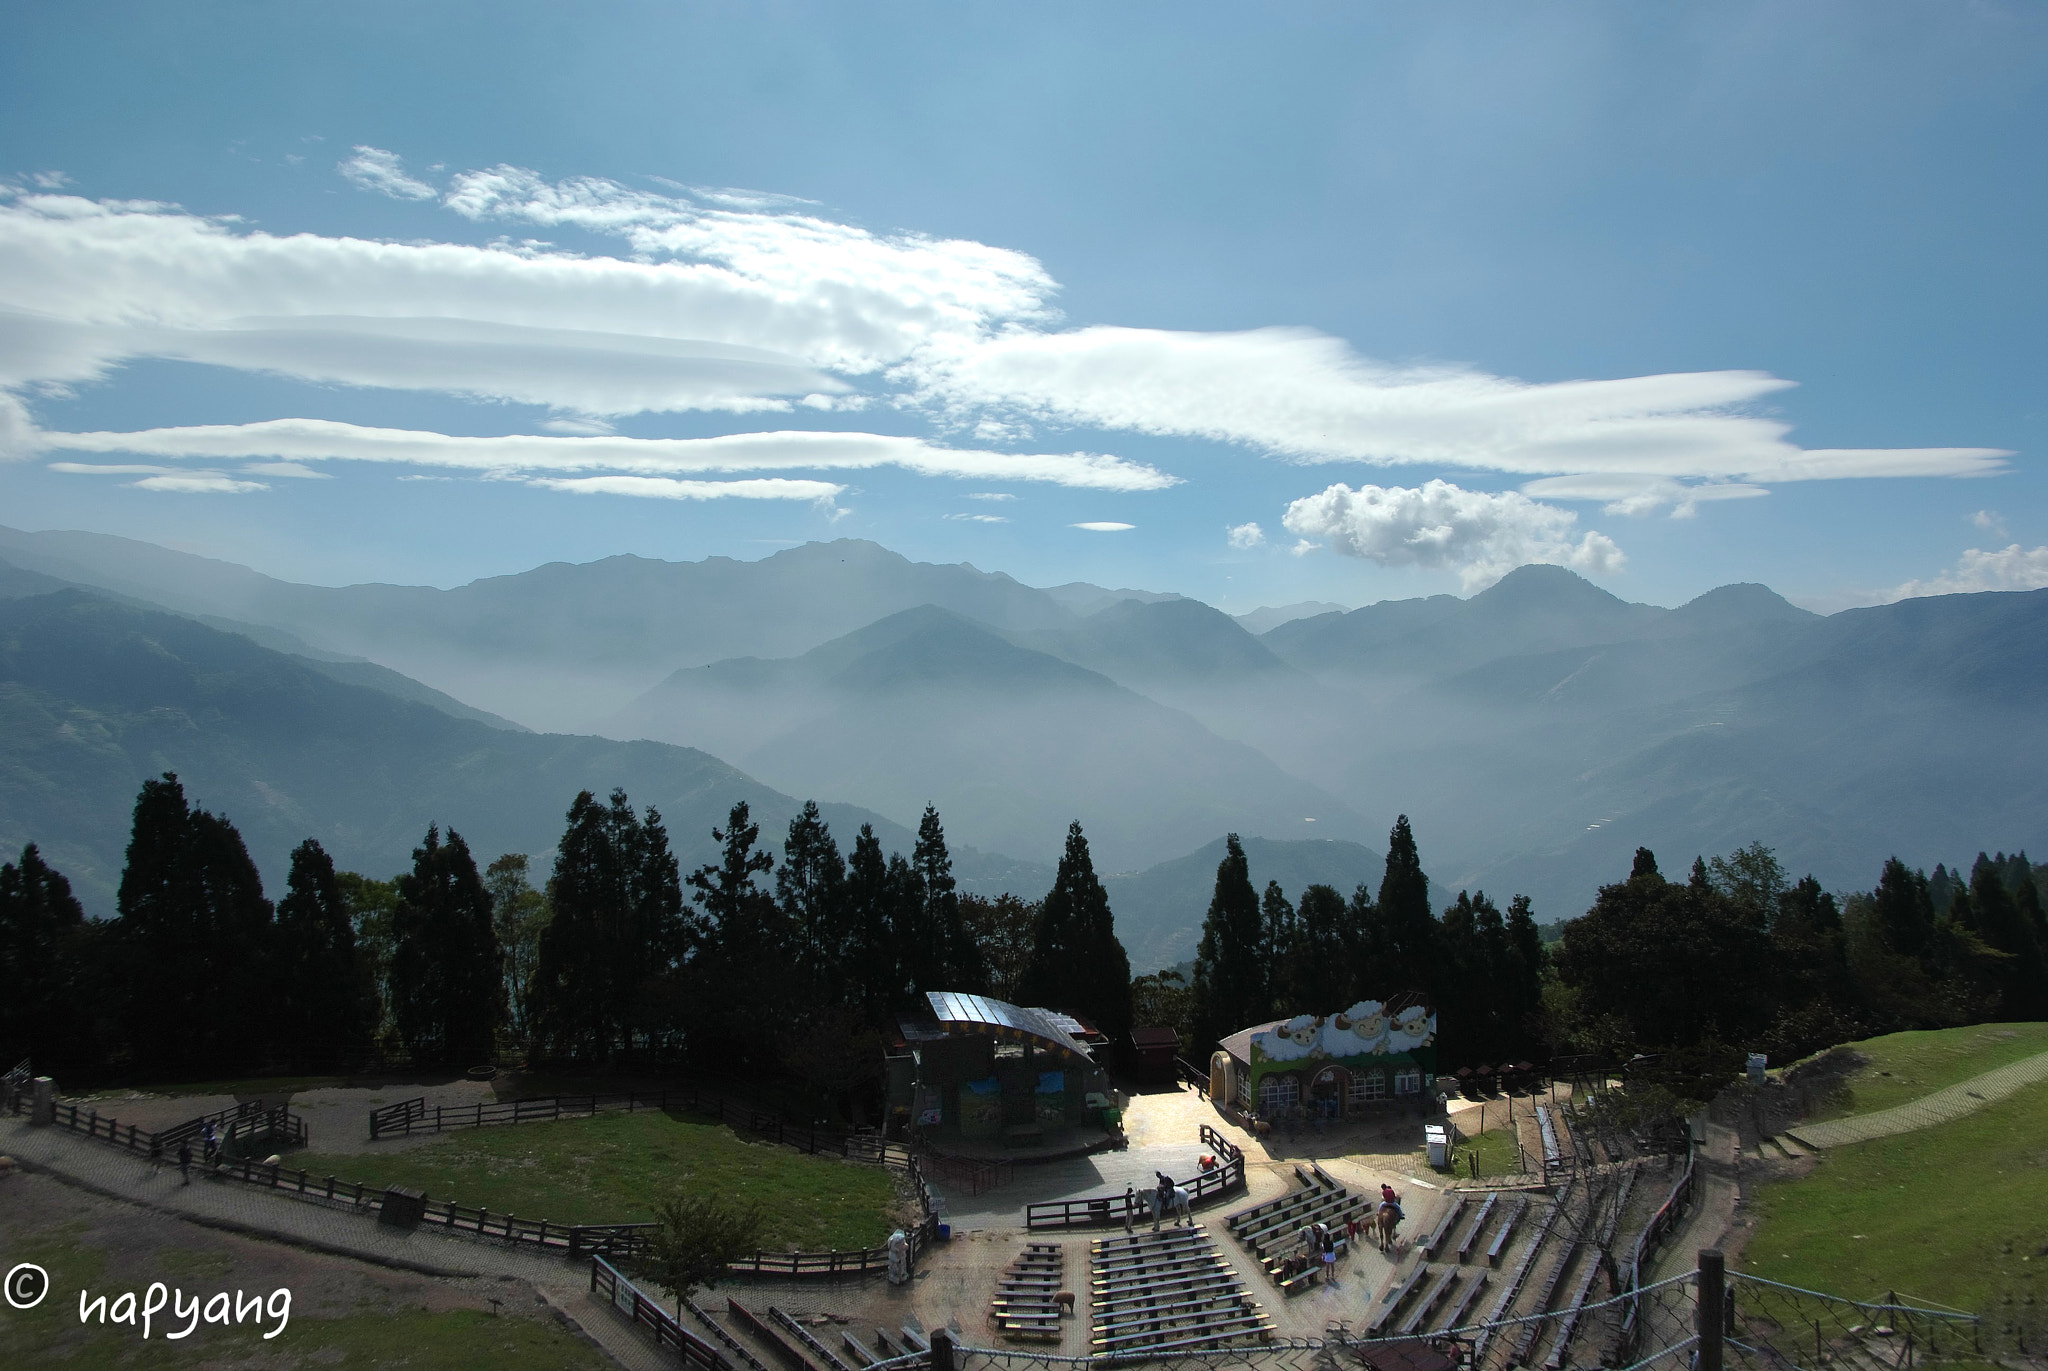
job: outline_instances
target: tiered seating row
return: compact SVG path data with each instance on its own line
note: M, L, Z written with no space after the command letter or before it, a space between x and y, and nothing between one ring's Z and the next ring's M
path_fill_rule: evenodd
M1205 1230L1197 1227L1158 1233L1139 1233L1100 1239L1091 1244L1091 1306L1094 1328L1092 1347L1098 1353L1220 1345L1270 1335L1273 1324L1246 1293L1233 1267L1214 1249Z
M1349 1226L1354 1220L1362 1224L1371 1216L1374 1198L1354 1193L1312 1164L1310 1170L1294 1168L1303 1188L1231 1215L1226 1221L1229 1228L1286 1294L1295 1294L1317 1281L1322 1263L1318 1260L1288 1275L1288 1258L1296 1255L1302 1229L1320 1221L1333 1231L1335 1250L1340 1259L1349 1253Z
M1005 1337L1059 1341L1062 1333L1059 1296L1064 1288L1064 1251L1057 1243L1027 1243L1023 1252L999 1280L997 1292L991 1304L990 1314Z

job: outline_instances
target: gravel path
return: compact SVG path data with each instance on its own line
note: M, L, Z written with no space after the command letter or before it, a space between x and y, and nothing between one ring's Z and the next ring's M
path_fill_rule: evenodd
M634 1370L674 1364L657 1354L645 1336L588 1294L587 1264L498 1243L422 1229L410 1232L382 1225L349 1209L232 1181L204 1179L196 1165L190 1185L182 1183L175 1162L153 1175L147 1161L136 1154L53 1127L34 1127L19 1117L0 1119L0 1152L86 1190L207 1226L280 1241L321 1252L436 1276L510 1276L530 1283L618 1363Z
M1795 1141L1813 1148L1838 1147L1934 1126L1961 1117L2009 1096L2028 1085L2048 1079L2048 1051L1998 1068L1901 1106L1828 1122L1805 1124L1783 1131Z

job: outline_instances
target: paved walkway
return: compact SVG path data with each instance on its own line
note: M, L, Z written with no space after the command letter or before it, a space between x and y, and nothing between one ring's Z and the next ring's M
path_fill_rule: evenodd
M1838 1147L1934 1126L1963 1116L2009 1096L2028 1085L2048 1079L2048 1051L1998 1068L1911 1102L1887 1110L1826 1122L1799 1125L1782 1131L1801 1144L1816 1148Z
M234 1181L205 1179L196 1165L190 1185L182 1183L174 1162L153 1176L144 1157L55 1127L33 1127L19 1116L0 1119L0 1153L106 1197L144 1206L197 1223L427 1275L452 1277L507 1276L528 1282L616 1362L633 1370L671 1365L640 1332L588 1294L588 1264L488 1240L462 1237L424 1228L411 1232L387 1227L348 1208Z

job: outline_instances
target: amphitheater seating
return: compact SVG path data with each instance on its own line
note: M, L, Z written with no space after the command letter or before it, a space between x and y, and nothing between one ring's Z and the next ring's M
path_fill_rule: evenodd
M1156 1233L1137 1233L1100 1239L1091 1244L1092 1349L1099 1354L1166 1348L1213 1346L1269 1336L1273 1324L1244 1290L1234 1268L1214 1248L1205 1229L1198 1226Z
M1282 1196L1227 1216L1226 1225L1286 1294L1299 1293L1319 1281L1319 1261L1307 1271L1282 1279L1284 1260L1297 1252L1302 1228L1318 1222L1328 1225L1335 1235L1335 1249L1340 1260L1350 1252L1349 1227L1354 1221L1362 1225L1371 1213L1377 1198L1354 1193L1312 1163L1310 1169L1294 1168L1301 1187Z
M1479 1242L1499 1204L1501 1197L1499 1191L1488 1194L1456 1254L1456 1260L1461 1265L1466 1263Z
M1057 1296L1064 1287L1064 1252L1060 1243L1026 1243L1025 1250L998 1281L997 1292L990 1306L990 1315L1003 1335L1011 1338L1059 1341L1063 1332Z

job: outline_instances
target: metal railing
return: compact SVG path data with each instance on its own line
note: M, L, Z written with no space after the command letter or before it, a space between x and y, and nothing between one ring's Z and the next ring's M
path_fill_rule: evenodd
M1140 1203L1148 1192L1126 1192L1109 1195L1035 1203L1026 1206L1026 1229L1072 1228L1134 1223L1146 1212ZM1203 1144L1211 1148L1219 1160L1217 1167L1201 1172L1186 1183L1192 1207L1208 1204L1247 1189L1243 1151L1208 1124L1202 1124L1198 1133Z
M732 1371L731 1364L721 1352L696 1334L683 1327L677 1318L648 1297L602 1256L592 1256L589 1288L634 1324L651 1329L657 1349L674 1351L686 1365L705 1371Z

